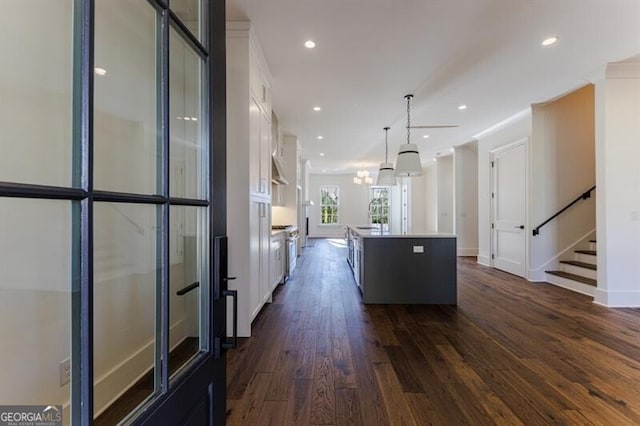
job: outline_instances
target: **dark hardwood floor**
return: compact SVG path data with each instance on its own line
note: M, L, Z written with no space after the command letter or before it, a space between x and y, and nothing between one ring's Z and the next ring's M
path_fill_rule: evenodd
M591 303L591 298L547 284L537 284L476 264L473 258L458 259L458 306L382 305L363 305L345 258L347 253L339 241L317 240L300 258L292 280L277 289L273 304L266 306L254 323L254 337L242 340L237 350L230 351L228 359L228 425L416 425L553 424L640 425L640 309L608 309Z

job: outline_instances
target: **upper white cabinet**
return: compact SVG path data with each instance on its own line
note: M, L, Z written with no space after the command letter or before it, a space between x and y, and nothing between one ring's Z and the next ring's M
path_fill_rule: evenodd
M271 162L272 144L270 76L258 43L248 22L227 22L227 233L229 237L229 274L238 278L229 283L230 288L238 291L238 336L247 337L251 335L251 323L264 304L271 300L270 263L271 239ZM227 322L232 323L230 308Z
M255 47L250 52L250 87L252 96L256 99L264 111L269 111L269 116L271 113L271 94L268 74L265 72L266 68L260 54L254 38L252 40Z
M250 125L249 144L249 161L250 187L253 195L265 197L271 195L271 130L270 117L263 111L255 97L251 95L249 110Z

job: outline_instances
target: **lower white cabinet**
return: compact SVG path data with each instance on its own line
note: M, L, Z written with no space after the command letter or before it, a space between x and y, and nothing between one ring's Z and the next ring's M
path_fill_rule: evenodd
M270 266L269 262L271 243L271 235L270 204L259 200L251 200L250 205L249 237L250 241L250 249L249 264L250 272L249 276L251 321L258 314L264 303L270 301L271 296L270 275L269 276Z
M273 290L283 281L284 275L284 264L286 255L285 238L285 233L277 233L271 237L271 271L270 275L271 289Z

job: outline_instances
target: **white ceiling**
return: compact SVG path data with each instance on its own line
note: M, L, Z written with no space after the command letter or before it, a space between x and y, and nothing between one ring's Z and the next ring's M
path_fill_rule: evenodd
M394 162L398 146L406 140L406 113L405 94L414 93L411 113L413 125L440 124L460 124L456 129L413 130L411 140L418 144L424 163L444 149L472 141L474 135L526 109L533 103L543 102L584 85L603 75L605 64L626 59L640 53L640 0L227 0L227 20L250 20L264 52L272 76L273 108L285 132L299 136L303 156L311 161L312 172L343 173L367 167L373 173L384 159L384 126L391 126L389 137L390 160ZM541 41L551 35L559 35L559 42L549 47L541 47ZM317 44L316 49L305 49L303 42L312 38ZM459 104L469 105L466 111L458 111ZM316 105L323 107L321 113L311 110Z

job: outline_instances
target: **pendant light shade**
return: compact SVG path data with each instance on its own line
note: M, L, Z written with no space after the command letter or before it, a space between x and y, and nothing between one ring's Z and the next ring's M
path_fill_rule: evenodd
M380 166L376 184L379 186L395 186L397 183L394 168L392 163L388 162L388 131L391 127L385 127L385 162L381 163Z
M396 164L397 168L396 171L396 175L402 177L409 177L420 176L423 172L420 158L417 145L415 144L408 143L400 146Z
M407 99L407 143L400 146L396 163L396 176L405 177L412 177L422 175L423 172L421 162L417 145L410 142L410 131L411 127L410 116L410 101L413 95L406 95L404 99Z
M394 186L397 184L395 172L392 163L381 163L380 166L378 175L377 180L377 186Z

